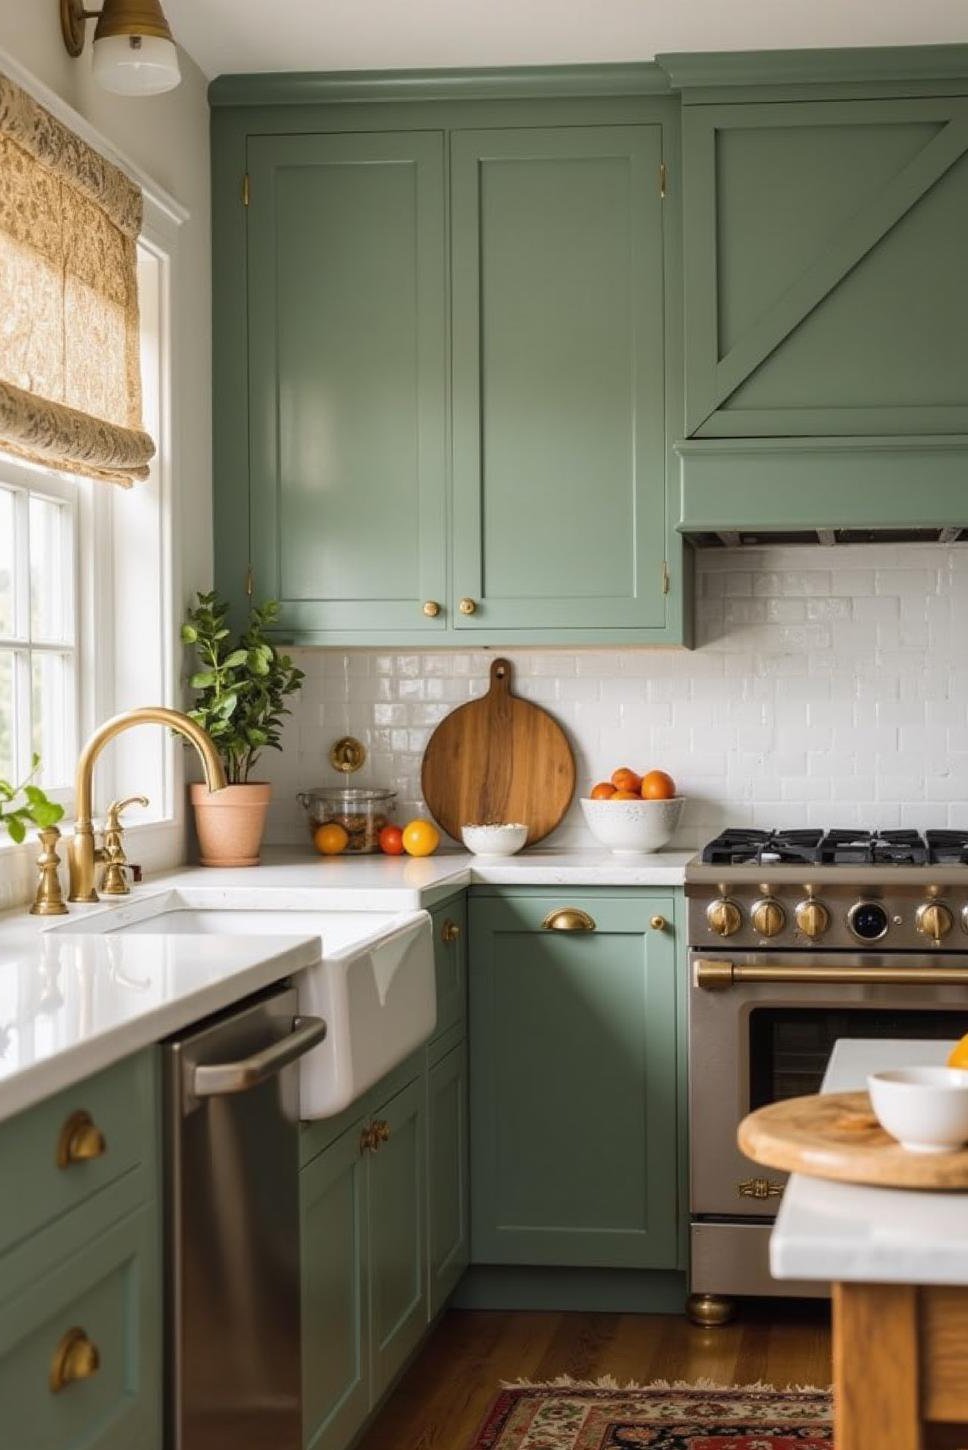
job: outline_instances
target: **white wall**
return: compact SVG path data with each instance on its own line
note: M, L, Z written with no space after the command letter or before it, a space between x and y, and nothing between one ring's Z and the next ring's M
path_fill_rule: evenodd
M175 345L172 408L176 436L172 455L177 463L172 480L177 530L172 539L177 612L193 590L209 588L212 575L211 338L209 122L205 76L183 51L180 56L182 80L177 90L152 98L113 97L96 86L92 80L90 42L81 59L71 60L62 44L57 0L0 0L0 70L4 55L82 115L106 141L190 213L178 233L178 290L172 298L172 322ZM0 847L0 909L15 904L33 889L35 871L29 855ZM183 832L150 827L142 831L134 857L154 869L184 859ZM181 802L181 751L176 753L175 799Z
M698 554L698 648L694 650L505 650L516 666L518 692L550 708L565 727L577 754L579 793L620 765L671 770L687 800L679 842L695 845L725 824L868 826L968 826L968 546L873 545L829 548L807 546L707 551ZM420 758L432 728L443 715L484 688L491 656L482 651L399 652L302 650L295 653L308 678L280 754L263 758L277 789L270 834L274 841L306 841L296 790L337 780L326 758L331 741L348 732L363 740L371 754L359 781L393 785L400 792L399 819L422 811L419 787ZM588 843L577 804L549 844Z

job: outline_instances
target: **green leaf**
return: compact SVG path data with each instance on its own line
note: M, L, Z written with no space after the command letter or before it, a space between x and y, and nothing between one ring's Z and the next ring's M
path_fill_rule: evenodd
M16 815L12 815L3 818L5 822L10 837L15 843L19 844L24 841L26 834L26 828L21 818Z
M195 689L204 689L217 683L217 675L212 671L204 671L191 675L189 682L190 686Z
M184 644L192 644L198 641L198 630L192 625L188 623L182 624L180 633L181 639Z
M223 667L231 669L237 668L246 663L248 657L247 652L244 648L238 648L229 654L223 663Z
M35 823L42 829L55 825L64 816L64 808L59 804L46 800L33 806L32 816Z

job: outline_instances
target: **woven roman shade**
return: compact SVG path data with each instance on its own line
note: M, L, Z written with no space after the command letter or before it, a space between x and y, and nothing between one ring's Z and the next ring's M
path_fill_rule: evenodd
M146 476L155 445L142 427L136 244L142 221L142 193L126 176L4 76L0 74L0 450L55 469L128 486Z

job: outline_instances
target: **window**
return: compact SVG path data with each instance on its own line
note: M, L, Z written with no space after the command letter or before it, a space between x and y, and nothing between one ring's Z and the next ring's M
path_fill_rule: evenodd
M68 791L78 744L77 523L78 484L0 458L0 776L19 783L31 773L31 755L40 755L42 763L37 782L53 793Z

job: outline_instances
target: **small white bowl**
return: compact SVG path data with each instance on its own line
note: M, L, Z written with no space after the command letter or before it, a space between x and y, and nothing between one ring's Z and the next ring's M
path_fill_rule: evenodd
M665 800L622 800L581 798L581 805L586 823L597 840L618 856L636 856L658 851L670 841L677 829L684 802L683 796Z
M968 1070L936 1066L904 1068L873 1073L868 1078L868 1088L873 1109L882 1127L910 1152L928 1154L956 1151L968 1142Z
M525 845L529 829L526 824L508 823L506 824L467 824L461 826L461 837L466 848L476 855L505 857L513 855Z

